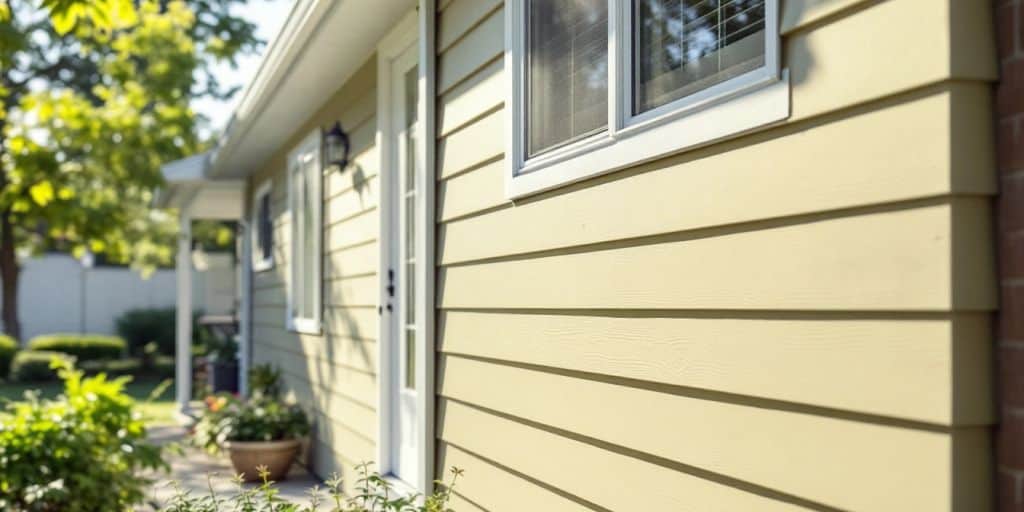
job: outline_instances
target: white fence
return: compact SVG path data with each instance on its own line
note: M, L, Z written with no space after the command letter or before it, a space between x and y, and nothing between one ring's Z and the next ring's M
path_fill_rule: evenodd
M136 272L124 267L85 267L72 257L64 254L48 254L24 261L19 289L20 315L23 339L27 340L37 335L58 332L83 332L109 334L115 334L115 320L125 311L138 308L173 307L176 301L176 279L174 269L156 270L148 279L144 279ZM193 270L193 304L196 309L213 314L227 314L234 310L236 293L234 265L230 254L207 254L205 262L206 270Z

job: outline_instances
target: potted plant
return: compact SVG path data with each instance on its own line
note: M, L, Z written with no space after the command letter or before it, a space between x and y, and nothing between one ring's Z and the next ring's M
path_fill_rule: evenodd
M295 404L286 403L272 396L260 395L245 401L225 393L206 398L207 410L201 417L195 428L195 442L213 453L223 450L228 452L234 469L247 481L258 481L261 477L258 467L265 467L270 480L281 481L285 478L299 451L301 440L309 432L310 426L306 413Z
M207 360L209 384L214 393L224 392L237 393L239 388L238 383L238 344L233 338L212 338L209 343L209 351L207 355Z

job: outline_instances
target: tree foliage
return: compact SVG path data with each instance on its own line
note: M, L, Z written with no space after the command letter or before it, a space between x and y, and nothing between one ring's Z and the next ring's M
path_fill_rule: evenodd
M225 98L235 91L223 88L212 72L213 66L259 48L253 24L234 14L231 8L247 0L0 0L0 280L2 284L2 318L6 332L20 337L17 309L18 266L15 249L25 253L51 249L102 252L106 261L128 263L145 271L173 260L177 225L173 214L150 209L154 189L161 184L160 164L201 152L205 143L196 135L203 119L192 110L191 101L200 96ZM198 231L223 240L226 228L215 225Z
M196 134L200 119L190 107L190 101L200 95L226 96L232 92L223 90L209 72L213 63L256 48L252 23L230 15L229 6L241 0L161 0L42 0L39 10L7 0L1 10L5 15L0 62L4 67L2 93L5 97L0 115L8 121L0 138L5 144L0 159L0 212L9 212L19 230L18 245L27 250L58 248L105 253L106 261L129 262L145 270L174 258L173 238L177 227L173 216L149 209L154 188L161 184L159 165L204 149Z

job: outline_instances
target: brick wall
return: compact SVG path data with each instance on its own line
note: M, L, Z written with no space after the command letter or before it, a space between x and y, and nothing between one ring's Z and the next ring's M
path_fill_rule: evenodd
M1001 303L998 339L1000 422L996 438L996 460L998 468L998 501L1000 511L1024 512L1024 0L994 0L1001 67L1001 79L996 92L997 151L1000 176L1000 190L997 225L999 230Z

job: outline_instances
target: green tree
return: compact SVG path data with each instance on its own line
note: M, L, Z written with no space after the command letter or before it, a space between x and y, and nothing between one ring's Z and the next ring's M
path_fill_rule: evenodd
M2 288L0 317L8 334L20 339L18 308L19 255L56 248L79 254L87 250L104 253L107 261L130 263L140 270L171 262L177 228L174 216L149 208L154 189L161 184L160 164L202 151L204 144L197 134L203 120L190 107L192 100L202 96L225 98L236 92L219 84L211 72L214 65L259 48L253 24L233 14L231 7L247 0L0 0L0 281Z

